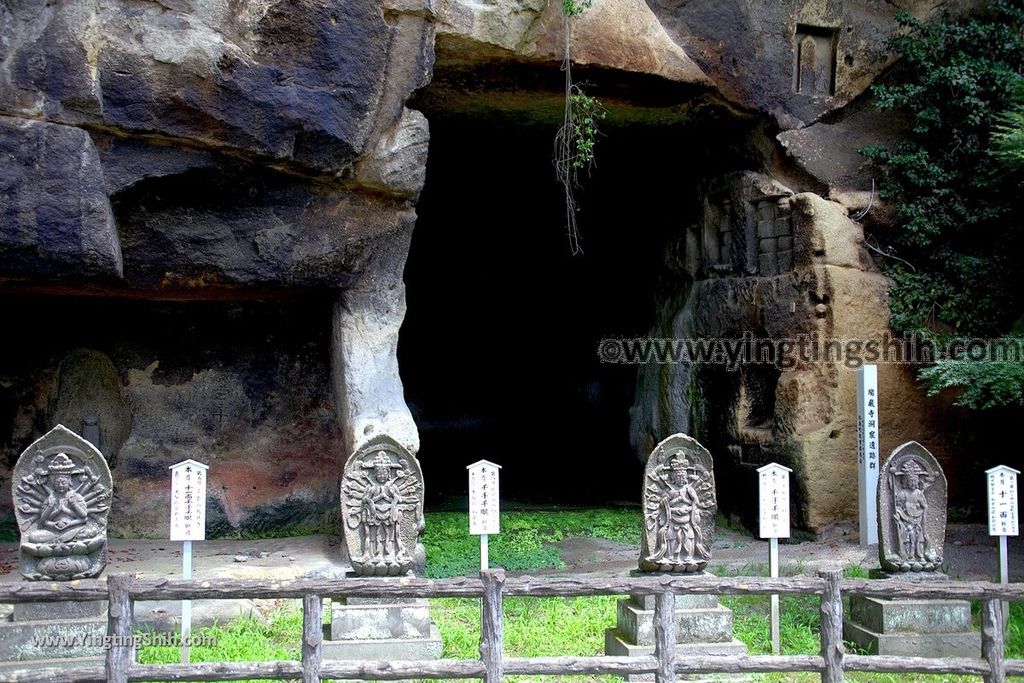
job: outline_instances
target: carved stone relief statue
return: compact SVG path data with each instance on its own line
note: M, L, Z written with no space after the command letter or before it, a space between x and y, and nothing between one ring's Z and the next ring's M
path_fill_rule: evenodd
M353 568L359 575L393 576L407 573L414 565L417 541L423 526L423 483L421 470L415 458L390 437L381 436L364 445L349 458L344 471L341 490L342 512L346 542Z
M940 569L942 562L946 515L946 481L939 462L922 446L914 441L895 449L882 466L878 492L879 554L882 568L893 572L934 571Z
M710 453L694 439L682 434L676 434L661 442L650 455L646 465L643 496L645 526L642 538L639 568L644 571L679 572L689 573L703 571L709 559L714 532L714 518L717 508L712 459Z
M29 580L68 580L98 576L105 566L107 520L112 492L111 474L103 456L92 444L65 427L58 425L23 452L14 468L12 481L15 512L21 535L20 552L20 571Z

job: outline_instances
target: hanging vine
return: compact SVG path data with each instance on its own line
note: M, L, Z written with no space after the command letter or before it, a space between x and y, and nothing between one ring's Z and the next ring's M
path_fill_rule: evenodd
M556 135L553 161L558 179L564 190L566 225L571 250L574 255L582 252L577 224L578 207L574 193L579 186L580 171L586 171L588 175L594 164L594 149L599 131L598 122L606 117L607 111L598 99L587 94L580 84L574 82L572 75L571 41L572 19L592 5L593 0L563 0L564 48L562 69L565 75L565 105L563 122Z

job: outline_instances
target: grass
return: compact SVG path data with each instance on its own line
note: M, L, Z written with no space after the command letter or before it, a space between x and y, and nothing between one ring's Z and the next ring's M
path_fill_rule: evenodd
M552 545L571 537L588 537L601 538L638 546L642 519L640 509L595 509L574 511L508 511L501 514L501 534L489 537L490 564L514 571L563 566L560 550ZM434 578L475 574L479 568L479 539L468 534L468 512L428 512L422 540L426 550L426 576Z
M509 657L532 657L565 655L592 656L603 654L604 644L604 630L615 623L616 596L601 596L593 598L548 598L514 597L503 600L504 614L505 655ZM431 615L442 634L445 658L479 658L480 602L474 599L435 599L431 601ZM511 681L548 681L561 680L567 677L507 677ZM618 681L617 677L587 677L594 681Z
M252 614L233 620L227 624L201 628L193 630L193 642L209 642L210 646L195 645L191 649L191 662L299 660L302 629L302 614L297 602L274 612L265 622ZM144 664L171 664L180 662L180 648L176 646L145 645L138 650L138 662ZM145 643L148 635L145 631L137 631Z

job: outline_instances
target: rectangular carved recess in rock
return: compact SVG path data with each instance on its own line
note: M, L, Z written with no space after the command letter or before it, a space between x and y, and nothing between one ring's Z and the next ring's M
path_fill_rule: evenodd
M794 92L805 95L816 96L832 96L835 92L837 40L838 28L798 24L794 35L795 53L793 84Z

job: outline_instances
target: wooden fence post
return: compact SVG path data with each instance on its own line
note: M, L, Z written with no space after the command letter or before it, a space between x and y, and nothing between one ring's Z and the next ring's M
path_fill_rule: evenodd
M106 680L111 683L127 683L129 669L134 661L133 602L130 591L134 576L130 574L112 574L107 578L108 598L107 648L105 666Z
M1004 629L1003 622L1004 614L1001 601L996 599L990 599L983 602L982 609L982 623L981 627L982 649L983 656L988 662L990 669L989 673L983 677L986 683L1005 683L1006 679L1005 667L1004 636Z
M821 674L821 683L840 683L844 682L843 663L844 657L843 634L843 607L840 588L842 574L840 570L819 571L819 577L825 580L825 586L820 605L820 618L821 654L824 660L824 668Z
M676 649L676 642L677 638L674 611L674 595L669 589L656 594L654 619L655 641L655 654L658 664L655 679L657 683L673 683L675 679Z
M485 667L484 683L501 683L503 675L503 608L502 593L505 580L505 572L501 569L492 569L479 572L483 585L480 653Z
M303 602L302 667L303 671L303 683L320 683L320 673L323 657L322 647L323 635L323 600L321 595L304 595Z

